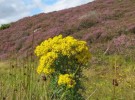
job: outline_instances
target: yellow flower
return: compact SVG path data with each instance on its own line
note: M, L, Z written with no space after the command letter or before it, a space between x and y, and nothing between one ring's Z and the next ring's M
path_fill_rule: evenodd
M43 71L43 67L42 66L38 66L37 71L38 75L39 74Z
M52 68L45 68L44 67L43 72L47 74L45 75L49 75L55 72L56 71Z
M73 81L73 75L66 74L62 75L63 74L59 75L58 84L59 85L65 85L63 84L67 85L68 88L73 88L75 85L76 83L74 79Z
M53 64L59 57L58 55L61 54L59 55L67 56L70 60L70 58L74 58L77 59L78 63L85 64L89 61L89 59L91 56L89 51L88 46L87 46L85 41L80 41L70 36L68 36L64 38L63 39L62 35L58 35L60 36L55 36L54 38L50 38L47 40L43 41L40 45L36 47L35 51L34 51L36 55L40 58L39 65L39 69L38 67L37 71L40 75L41 72L48 72L46 71L42 71L45 69L43 68L48 69L48 68L51 69ZM55 66L53 69L55 70Z
M55 69L53 68L52 67L52 66L54 62L58 57L58 55L57 54L53 52L48 52L50 53L46 53L48 54L46 55L41 56L39 65L37 69L37 72L40 74L42 72L46 73L44 74L49 74L53 73Z

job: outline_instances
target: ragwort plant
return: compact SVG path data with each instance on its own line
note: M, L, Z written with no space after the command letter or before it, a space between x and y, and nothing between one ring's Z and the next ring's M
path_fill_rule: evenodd
M60 35L53 38L49 38L48 40L43 41L40 45L36 47L35 52L36 56L40 57L39 58L39 65L37 69L37 71L40 75L43 74L50 83L49 82L50 91L48 94L51 100L54 99L63 100L84 100L83 96L79 93L79 91L84 89L83 85L81 84L82 74L82 69L85 68L91 56L89 50L89 49L85 41L80 41L70 36L63 38L62 35Z

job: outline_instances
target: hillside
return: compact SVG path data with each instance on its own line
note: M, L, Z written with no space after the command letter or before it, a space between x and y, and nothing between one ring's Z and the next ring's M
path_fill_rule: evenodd
M95 1L84 5L73 8L63 10L55 12L47 13L41 13L41 14L30 17L28 17L21 19L16 22L11 23L10 27L4 30L0 30L0 57L1 59L9 57L11 57L11 55L18 55L22 57L26 57L28 53L32 55L34 47L43 41L44 40L59 34L63 34L63 36L71 35L79 39L86 40L87 42L90 46L90 50L93 54L98 52L99 53L101 52L105 54L112 54L116 53L123 54L127 54L126 56L135 54L134 49L135 51L135 0L95 0Z

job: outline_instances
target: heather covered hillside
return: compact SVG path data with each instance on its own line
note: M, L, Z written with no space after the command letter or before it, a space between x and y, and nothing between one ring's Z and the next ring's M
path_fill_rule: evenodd
M26 17L15 22L4 24L0 26L0 100L135 100L135 0L93 0L95 1L83 5L72 8L66 9L60 11L56 11L48 13L42 13L37 15ZM67 0L57 0L62 2ZM17 3L17 0L11 0ZM50 2L54 0L46 0ZM30 0L33 1L39 1L37 0ZM72 2L66 2L68 4ZM0 21L1 24L1 18Z
M22 57L26 57L28 54L32 54L35 47L39 44L44 40L62 33L63 36L66 36L71 35L77 39L86 40L87 42L90 46L90 51L94 54L102 52L102 53L107 54L115 54L113 53L122 54L126 54L125 56L131 55L135 54L134 49L135 51L135 0L96 0L92 2L84 5L73 8L53 12L49 13L41 13L41 14L30 17L23 18L16 22L11 23L10 27L6 29L2 30L0 30L0 58L5 58L12 57L10 56L16 54Z

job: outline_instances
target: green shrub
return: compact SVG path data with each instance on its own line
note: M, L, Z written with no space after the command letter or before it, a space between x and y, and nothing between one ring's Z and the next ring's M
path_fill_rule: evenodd
M80 20L79 28L89 28L93 26L99 22L99 14L97 12L93 11L90 12L86 14L87 15L82 16L79 18Z
M2 30L6 29L10 27L10 24L3 24L0 26L0 30Z
M89 19L83 19L80 23L80 28L88 28L94 26L97 22L95 20Z

